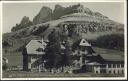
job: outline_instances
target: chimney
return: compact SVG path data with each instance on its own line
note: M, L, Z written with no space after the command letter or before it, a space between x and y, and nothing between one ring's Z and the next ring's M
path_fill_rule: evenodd
M45 43L44 38L43 36L41 41L43 46L46 47L47 44Z

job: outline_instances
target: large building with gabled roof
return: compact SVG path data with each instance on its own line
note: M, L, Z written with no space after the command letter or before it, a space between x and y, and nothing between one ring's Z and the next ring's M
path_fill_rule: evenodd
M41 40L31 40L26 46L23 53L23 69L29 71L38 71L42 69L43 68L43 64L44 60L42 60L42 56L46 54L45 53L44 51L46 47L47 43L47 41L46 43L43 39Z

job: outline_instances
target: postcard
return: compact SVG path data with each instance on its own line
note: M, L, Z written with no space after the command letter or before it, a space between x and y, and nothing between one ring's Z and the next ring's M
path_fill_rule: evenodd
M127 77L127 42L126 5L126 0L121 0L117 1L113 0L93 1L95 0L75 0L69 1L65 0L61 1L56 0L46 1L42 0L38 1L34 0L30 1L12 1L1 1L1 79L4 80L53 80L98 80L105 79L103 80L126 79Z

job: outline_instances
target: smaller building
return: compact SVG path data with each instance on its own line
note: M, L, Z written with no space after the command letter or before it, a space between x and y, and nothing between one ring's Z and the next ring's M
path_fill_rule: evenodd
M85 39L81 39L81 40L78 45L78 46L74 52L73 55L75 58L73 64L74 62L74 67L78 67L76 68L82 69L83 65L84 67L88 61L92 59L88 59L86 58L89 54L91 57L93 53L94 53L96 52L92 49L91 44L88 43ZM86 68L85 67L85 69L86 69Z
M124 74L124 62L123 58L119 55L113 54L114 55L110 54L112 55L104 54L100 54L101 58L102 56L103 61L104 62L96 65L95 63L94 68L94 73L98 73L98 74L102 73L111 74Z
M123 57L119 56L121 55L113 54L97 54L92 48L91 44L88 43L85 39L81 39L81 40L78 47L73 54L74 55L78 57L74 60L75 67L79 67L80 71L82 68L82 71L87 72L92 72L98 74L124 74L124 61Z

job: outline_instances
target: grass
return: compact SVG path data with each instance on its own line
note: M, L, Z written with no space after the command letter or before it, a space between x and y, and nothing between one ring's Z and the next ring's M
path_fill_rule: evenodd
M43 77L47 78L48 76L48 78L52 77L50 78L55 77L80 77L78 76L84 77L88 77L91 75L87 74L83 73L85 74L81 73L82 74L71 74L57 73L53 74L49 72L44 72L46 73L40 72L42 73L36 72L22 72L24 71L20 72L22 71L18 72L13 72L15 71L11 72L4 72L4 77L9 77L7 78L11 77L9 78L16 77L20 78L23 77L21 78L25 77L23 78L27 77L32 78L32 77L36 78Z
M9 67L14 66L22 66L23 64L22 59L23 61L23 57L21 53L22 52L13 52L11 53L3 54L3 58L4 57L8 59L8 64L7 64Z
M122 51L114 50L110 49L106 49L97 47L93 47L94 51L99 54L111 54L109 55L113 54L117 55L121 55L121 57L124 57L124 52Z
M109 74L100 74L88 73L90 72L86 73L80 73L76 74L72 73L73 74L63 73L55 73L53 74L49 72L44 72L46 73L42 72L38 73L40 72L29 72L19 71L15 71L7 72L7 71L3 73L3 78L29 78L27 77L32 78L53 78L55 77L59 78L63 77L67 78L65 77L71 78L78 77L76 78L80 77L78 78L83 77L102 77L100 76L105 77L120 77L118 76L123 77L123 75L116 75L114 74L115 75L111 74L107 75Z
M120 31L121 32L113 31L106 31L102 32L93 32L83 33L82 36L83 38L88 39L94 39L92 40L98 39L96 38L106 35L118 34L116 35L121 34L125 33L124 32Z

